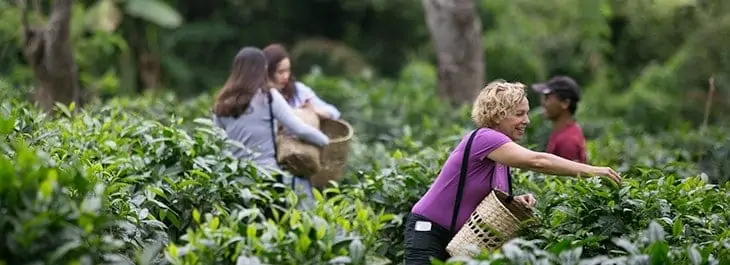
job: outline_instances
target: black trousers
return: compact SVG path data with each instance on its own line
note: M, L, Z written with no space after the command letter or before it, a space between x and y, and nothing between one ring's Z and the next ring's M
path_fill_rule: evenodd
M433 222L422 216L411 213L406 217L405 225L404 254L405 265L431 265L430 259L433 258L444 261L451 257L445 249L452 237L449 230Z

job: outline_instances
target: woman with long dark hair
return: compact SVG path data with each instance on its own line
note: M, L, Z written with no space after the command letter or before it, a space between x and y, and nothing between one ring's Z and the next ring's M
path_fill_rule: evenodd
M291 58L284 46L280 44L271 44L264 48L263 51L268 61L268 76L271 86L278 89L287 101L293 108L308 107L313 107L317 114L324 118L339 119L341 114L337 108L318 97L312 88L296 80L291 70Z
M291 72L291 60L287 51L283 45L279 44L271 44L264 48L263 51L268 61L268 69L267 73L269 81L269 86L277 89L292 108L309 108L315 112L320 118L327 119L339 119L341 114L337 108L318 97L313 89L298 81L294 77ZM306 177L300 177L298 176L294 178L296 187L307 193L309 197L308 201L313 201L312 186L310 180Z
M214 120L215 124L226 131L228 138L242 143L245 148L233 147L232 151L235 157L250 160L265 169L274 170L280 170L276 158L276 152L275 139L277 122L290 133L304 141L319 147L325 147L329 141L328 137L316 128L310 126L297 117L287 102L278 90L268 88L267 81L267 59L260 49L253 47L244 47L235 57L230 75L222 89L218 92L213 106Z

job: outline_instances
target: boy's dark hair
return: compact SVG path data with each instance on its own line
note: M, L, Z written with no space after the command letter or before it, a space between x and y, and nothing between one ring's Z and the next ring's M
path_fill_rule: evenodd
M556 95L561 101L569 100L568 110L572 116L576 112L578 103L580 100L580 88L578 84L571 78L566 76L557 76L552 78L552 79L545 83L539 83L532 86L534 90L545 95L550 94Z

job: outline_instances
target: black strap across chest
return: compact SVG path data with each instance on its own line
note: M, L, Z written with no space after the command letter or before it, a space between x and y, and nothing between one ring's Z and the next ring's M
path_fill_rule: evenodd
M267 93L268 97L268 104L270 119L271 137L274 149L274 155L275 163L279 164L278 163L278 147L276 143L275 116L274 118L273 109L273 97L270 91ZM290 187L295 190L295 180L296 176L293 176L292 181L291 179ZM283 184L284 183L283 179L284 178L280 175L277 176L277 181Z
M463 197L464 188L468 171L468 162L472 144L474 139L478 132L482 128L478 128L472 132L468 140L464 149L460 173L452 218L450 229L451 236L453 237L456 233L455 229L460 207L461 201ZM508 182L509 196L507 200L508 203L512 201L513 197L512 192L512 181L510 171L508 167L507 171L508 175ZM496 162L494 166L488 175L490 186L493 186L493 182L497 166Z
M274 147L274 155L275 159L277 158L278 148L276 142L275 121L275 119L273 113L273 98L270 91L267 93L268 97L268 104L270 119L270 126L271 130L272 140Z

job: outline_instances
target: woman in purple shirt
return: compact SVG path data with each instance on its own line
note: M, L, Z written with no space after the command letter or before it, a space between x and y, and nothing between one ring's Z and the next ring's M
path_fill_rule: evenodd
M521 139L529 122L528 114L529 106L524 84L518 83L510 83L500 79L487 85L480 93L473 106L472 119L477 128L462 139L449 156L437 178L425 195L415 204L406 220L405 239L405 264L430 264L430 257L445 261L449 256L445 249L451 239L459 230L486 195L496 188L506 192L511 191L510 166L548 174L572 176L605 176L620 184L621 178L613 169L606 167L598 167L571 161L548 153L531 151L514 142ZM466 156L466 175L458 211L454 211L462 164ZM532 194L514 196L515 200L534 206L536 201ZM465 148L469 150L465 156Z

